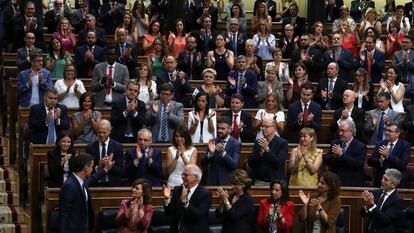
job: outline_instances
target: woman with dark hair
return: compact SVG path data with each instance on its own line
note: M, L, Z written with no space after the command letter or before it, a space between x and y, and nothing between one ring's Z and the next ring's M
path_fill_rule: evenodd
M59 132L57 136L56 143L54 149L47 152L48 162L49 180L48 187L61 187L63 183L66 179L69 174L69 160L72 156L76 156L77 153L74 148L72 136L70 131L65 130Z
M209 108L209 95L205 92L201 91L195 96L194 101L194 110L189 112L188 121L188 125L191 136L193 142L208 143L212 139L216 137L216 112Z
M152 74L152 79L155 81L156 78L161 76L164 72L165 71L163 61L165 57L167 54L167 46L165 40L161 38L155 38L152 44L154 48L154 53L151 54L147 56L149 66Z
M131 199L123 200L121 201L121 205L115 220L119 227L117 233L146 233L150 225L153 213L153 206L150 204L152 196L152 189L151 184L148 180L140 178L134 181L132 185Z
M336 222L341 206L341 202L339 197L341 184L338 176L332 172L326 172L320 175L317 187L317 194L311 197L308 193L307 195L301 190L299 190L299 197L303 204L299 214L299 218L301 221L305 221L305 232L335 233Z
M233 51L230 50L225 48L225 36L222 34L220 34L216 36L215 41L216 49L213 50L208 52L207 57L207 66L216 70L217 74L217 79L220 80L227 80L228 74L233 68L234 64L234 56Z
M383 24L387 24L389 22L388 20L393 17L394 14L395 16L396 9L396 5L395 0L386 0L385 2L385 6L379 10L379 17L381 20Z
M135 43L133 41L133 35L134 31L133 24L134 26L133 18L131 14L131 13L126 12L123 17L121 24L117 27L114 34L115 42L117 42L117 33L119 29L123 28L127 33L127 37L126 41L131 43Z
M401 50L402 46L402 42L404 38L405 34L401 32L400 31L400 22L396 21L392 21L389 25L389 33L387 37L386 51L388 56L388 58L386 59L392 60L396 51Z
M240 9L240 15L243 15L244 18L244 14L241 13L242 12L245 10L244 5L242 0L229 0L226 4L226 17L228 21L229 19L234 17L234 15L232 15L232 7L236 5L238 5L239 9Z
M378 31L375 27L370 27L366 29L364 35L364 39L365 41L365 37L369 35L373 36L375 39L375 48L384 53L386 52L386 48L384 43L383 42L380 38L380 35ZM361 45L360 51L363 51L365 48L365 43L364 41Z
M101 119L101 113L94 110L95 103L94 102L94 94L90 92L86 92L81 95L79 102L79 112L74 113L71 119L73 135L75 139L75 143L80 144L87 144L97 140L98 123Z
M348 21L341 21L339 27L338 33L341 34L343 39L342 42L341 46L350 50L351 51L352 51L353 58L356 59L357 55L357 47L359 46L360 42L359 35L352 30L350 25Z
M60 21L56 32L52 33L54 38L58 38L61 42L64 51L72 54L74 53L74 49L76 45L76 36L72 31L72 27L68 18L62 18Z
M243 3L241 2L239 3L237 3L233 4L229 10L230 10L230 17L227 17L227 22L226 26L227 30L229 30L230 24L230 20L233 18L237 18L239 21L240 27L240 31L245 32L247 31L247 21L244 14L242 6ZM230 3L229 1L228 4Z
M203 84L200 86L194 89L192 96L194 98L199 92L203 92L208 93L209 98L208 103L209 103L208 107L213 109L215 108L222 107L224 104L224 94L222 90L219 86L214 85L214 82L216 78L217 74L215 70L211 68L205 68L202 73L201 76L203 80Z
M306 67L302 62L301 62L294 64L293 74L293 78L288 77L290 78L288 79L289 87L286 96L286 106L300 99L300 95L302 87L304 83L309 82Z
M154 54L156 49L155 48L155 39L163 37L160 30L160 22L156 21L152 21L149 28L149 33L144 35L143 38L143 48L145 52L145 56L147 56L151 54Z
M222 233L241 233L239 232L249 233L254 232L254 224L252 220L254 205L254 200L248 192L251 186L252 181L246 171L241 169L236 169L230 176L230 180L232 187L232 192L230 195L227 190L226 190L221 187L218 188L216 194L219 196L220 200L219 204L216 210L216 216L222 219Z
M388 20L386 23L386 29L389 30L390 24L393 21L397 21L400 26L400 30L399 31L400 33L404 33L404 35L408 35L408 34L410 31L411 27L409 18L405 16L405 7L402 5L397 5L395 8L395 14L388 18Z
M156 83L153 79L152 81L152 76L151 71L148 66L148 63L142 63L136 68L137 70L137 80L140 86L140 88L138 98L140 100L147 104L151 102L157 97L157 92L156 94L157 87Z
M187 164L196 164L197 160L197 149L193 146L190 133L185 125L179 125L174 132L172 140L172 146L169 147L167 151L167 162L166 160L167 167L167 171L169 175L168 181L168 185L172 187L183 184L182 175L184 168Z
M354 78L353 90L357 95L357 97L355 101L355 105L359 108L363 109L366 111L372 110L373 90L372 84L368 82L367 75L367 71L363 68L361 67L356 70Z
M259 233L267 233L271 232L286 233L290 232L290 229L292 225L295 211L294 203L290 199L288 187L287 182L283 180L276 180L270 183L270 198L265 198L260 201L259 208L258 218L257 222L259 227Z
M62 79L64 75L64 71L63 70L66 64L68 64L72 63L72 58L70 54L64 50L61 40L57 38L54 38L50 41L48 51L46 58L45 66L51 73L53 79Z
M150 26L149 16L146 12L146 8L143 0L136 0L132 9L132 14L134 15L135 19L135 27L134 25L132 36L134 44L138 44L138 39L143 37L146 34L148 34L149 24Z
M58 92L58 102L64 105L69 108L79 108L79 98L86 90L82 81L76 78L76 69L75 65L70 63L65 65L64 70L64 75L63 79L60 79L56 81L54 86Z
M180 53L186 50L186 42L187 34L185 33L185 29L184 20L182 19L177 19L175 23L175 28L172 32L171 30L170 33L168 37L168 40L169 54L177 58Z
M377 94L377 95L382 92L388 92L390 93L391 101L391 105L393 110L401 113L404 113L403 98L404 100L405 87L403 83L399 81L399 75L398 71L395 67L391 67L387 69L386 76L385 78L380 80L380 88Z
M323 52L329 48L329 38L325 35L324 26L322 22L321 21L317 21L312 25L311 29L310 38L311 40L310 47L313 47Z

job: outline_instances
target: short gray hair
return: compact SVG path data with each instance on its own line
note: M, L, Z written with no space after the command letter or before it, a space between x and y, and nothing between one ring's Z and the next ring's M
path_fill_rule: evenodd
M110 121L106 119L103 119L99 121L98 126L103 125L107 127L109 127L110 130L112 130L112 127Z
M398 170L394 168L388 168L390 169L386 169L384 174L388 176L392 179L394 184L396 185L394 186L398 186L400 184L402 177L402 173Z
M200 182L202 178L202 172L201 170L197 165L193 164L189 164L187 165L186 165L184 169L188 169L190 171L191 175L193 175L197 176L197 181Z
M151 130L150 130L147 128L143 128L139 130L137 134L139 137L140 134L144 134L145 133L149 134L150 137L152 137L152 133Z
M354 121L353 121L349 119L345 119L347 120L343 120L340 124L340 126L344 125L344 124L348 125L348 126L351 130L352 131L352 135L355 136L356 134L357 129L356 128Z

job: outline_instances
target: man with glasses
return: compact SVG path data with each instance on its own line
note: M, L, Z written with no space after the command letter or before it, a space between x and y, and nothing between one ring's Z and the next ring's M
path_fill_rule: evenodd
M42 49L38 48L34 45L35 43L35 36L32 32L28 32L25 37L24 39L25 43L24 47L18 49L17 52L16 64L20 72L21 71L26 69L30 69L31 65L30 55L33 54L37 53L38 54L42 54Z
M239 55L245 54L245 45L247 38L246 34L241 31L243 30L240 30L240 24L239 19L235 18L231 18L229 25L229 28L226 35L226 48L231 49L229 50L233 51L234 57L236 57Z
M342 41L343 39L341 34L337 33L335 33L332 37L332 48L328 49L324 54L323 61L324 66L326 66L330 63L333 62L337 63L339 68L338 73L338 78L347 82L351 82L354 67L354 63L351 51L347 49L342 47Z
M370 82L375 83L379 83L382 78L382 73L384 69L385 63L385 54L377 49L375 45L375 38L371 35L367 35L365 39L365 49L360 51L357 61L357 67L362 67L367 70L367 77Z
M347 87L347 82L339 78L338 75L339 65L335 62L330 62L327 67L326 71L327 77L320 80L318 86L316 99L322 107L323 109L328 110L335 110L339 108L342 104L343 94Z
M293 51L290 67L295 67L295 63L301 62L305 64L308 75L308 80L312 82L318 82L322 77L322 55L319 50L310 46L310 37L307 33L300 36L300 47Z
M408 187L407 179L408 174L406 169L410 159L410 155L411 145L406 141L400 138L401 129L397 123L389 123L385 131L385 140L378 142L371 157L368 160L368 165L372 167L376 168L374 182L373 187L380 187L381 183L381 178L386 170L389 168L394 168L398 170L402 173L402 180L399 187L401 188Z
M201 80L201 74L204 68L203 58L202 53L196 50L197 46L197 41L196 37L192 36L188 36L186 39L186 50L180 53L177 60L178 62L178 70L180 70L184 72L189 75L189 80Z
M201 22L202 28L198 30L191 32L191 35L197 38L197 51L201 52L203 56L203 63L205 63L205 60L204 60L207 56L208 52L214 49L215 47L215 38L217 34L215 30L212 27L212 19L210 15L206 15L201 18Z
M12 52L16 52L18 48L24 47L24 37L27 32L33 32L36 38L36 47L43 48L43 18L35 13L36 9L35 3L31 1L28 1L25 6L24 13L15 18L13 26L13 45Z
M402 49L398 51L395 52L394 55L392 62L393 67L395 67L399 72L400 81L405 82L403 83L409 82L409 84L406 90L406 95L408 95L412 97L414 91L413 90L413 80L412 79L414 75L414 51L412 48L411 50L412 44L412 37L408 35L405 35L402 41ZM413 100L412 103L414 103Z
M289 24L286 24L284 27L284 32L282 35L282 36L279 41L278 47L280 47L282 51L282 57L284 58L288 58L292 57L293 51L298 48L297 43L297 39L298 41L299 37L294 37L294 29L293 25Z

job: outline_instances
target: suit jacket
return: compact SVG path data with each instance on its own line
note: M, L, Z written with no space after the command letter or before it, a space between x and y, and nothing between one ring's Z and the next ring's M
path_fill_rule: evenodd
M147 155L141 157L139 161L137 166L135 166L134 161L136 157L137 152L135 148L128 150L126 156L126 166L125 170L126 174L131 184L135 180L139 178L144 178L150 181L152 186L161 186L162 164L162 155L160 149L151 147L152 151L153 149L152 156L153 161L150 165Z
M413 3L412 1L405 4L405 16L409 18L411 24L413 22L414 18L414 13L412 9L413 9Z
M367 148L365 144L355 138L354 138L347 147L346 151L340 156L336 156L332 151L332 145L341 145L341 141L338 139L331 141L331 147L329 151L323 158L324 162L329 166L331 171L335 172L341 180L341 186L364 187L364 172L363 168L367 152Z
M384 53L383 53L377 49L375 49L372 60L373 61L371 65L371 82L374 83L379 83L382 78L382 73L384 69L385 61L386 58ZM368 70L367 53L366 49L363 53L365 58L364 62L360 61L360 56L357 57L357 67L362 67Z
M116 161L112 168L107 174L109 186L113 187L120 186L121 182L121 177L124 172L124 158L123 145L118 142L112 139L110 139L109 143L106 147L107 155L113 154L113 158L112 161ZM86 146L85 152L92 155L94 158L94 173L98 172L96 168L100 161L99 140L91 143ZM106 176L98 180L98 185L106 182Z
M26 18L24 14L24 13L14 19L13 30L13 36L14 34L12 52L18 51L17 50L17 49L25 46L24 39L26 33L29 32L33 32L35 36L36 40L35 41L35 46L39 48L44 48L43 43L43 23L42 18L37 17L37 22L35 27L34 25L32 29L29 29L25 28L26 24Z
M365 133L367 133L370 138L369 137L368 143L369 145L373 145L377 144L377 138L381 116L381 112L377 109L372 109L374 110L370 110L367 114L367 117L365 121L364 128ZM400 120L400 113L396 112L391 109L389 109L387 114L389 118L390 122L399 124ZM377 117L377 122L374 126L372 123L372 119L373 117ZM385 126L384 129L385 131Z
M116 49L116 54L118 58L117 61L117 62L122 64L128 67L128 70L130 74L136 73L135 72L135 68L137 64L137 59L138 55L137 54L137 50L136 46L129 42L126 42L125 44L124 53L126 49L131 49L131 59L126 59L122 58L121 50L119 42L115 47Z
M19 73L19 81L16 89L20 107L29 107L30 105L30 101L32 94L32 90L31 86L28 85L29 75L30 75L32 71L31 69L27 69L22 71ZM38 86L39 91L38 92L40 102L42 102L45 89L52 86L51 75L49 71L43 68L42 69L43 80L39 82Z
M401 172L403 176L401 181L399 187L407 187L407 178L408 176L406 168L410 159L410 155L411 145L406 141L402 139L398 139L397 143L395 144L391 153L388 157L387 156L381 164L380 159L379 147L383 146L387 146L388 142L387 140L377 143L372 156L368 160L368 165L376 168L375 177L373 187L380 187L382 177L385 172L385 170L389 168L393 168L397 169Z
M160 94L160 90L159 89L162 83L170 83L173 85L174 89L174 100L181 103L186 107L190 107L190 102L191 98L186 94L192 94L192 89L188 81L189 78L187 74L185 74L185 80L184 85L179 79L177 74L177 76L175 82L171 82L170 79L168 72L164 72L159 78L158 76L156 81L157 85L157 93Z
M339 108L343 105L342 101L343 97L343 93L347 88L347 82L337 77L333 88L333 95L331 99L330 108L330 109L335 110ZM322 97L321 92L323 90L327 91L328 89L329 83L329 79L328 78L324 78L319 80L319 84L316 92L316 96L315 101L318 101L321 106L323 109L327 109L327 101L329 97L325 99Z
M261 153L261 148L256 140L252 153L248 160L248 167L252 168L253 176L253 180L257 180L272 181L276 179L280 179L285 180L285 173L286 175L285 167L285 163L288 156L288 143L286 140L275 135L269 144L269 152L265 152Z
M77 69L78 72L77 77L80 78L92 78L92 76L88 76L88 70L89 68L93 70L94 66L104 61L105 52L103 48L97 45L94 46L93 51L93 61L90 61L85 58L85 54L88 48L88 47L85 43L84 45L78 46L75 51L75 62Z
M111 113L111 123L113 128L112 130L111 137L115 140L119 142L124 143L131 142L125 136L128 124L129 119L133 138L133 142L137 142L136 141L137 132L146 124L149 116L147 113L146 106L144 102L137 99L138 103L136 112L137 112L136 116L130 112L126 117L123 112L127 107L127 103L126 96L117 102L113 103Z
M217 23L219 16L218 12L218 8L211 4L208 8L208 14L210 15L211 19L211 28L215 30L217 30ZM200 7L196 7L196 12L195 12L197 20L198 22L198 18L202 16L204 11L202 4Z
M216 151L211 155L208 148L205 153L201 159L201 163L203 167L208 167L207 185L215 185L220 186L227 185L231 185L230 175L234 170L238 168L239 164L240 156L241 143L230 136L229 140L227 142L223 153ZM214 138L215 143L220 143L220 138Z
M46 124L46 108L43 102L39 103L41 104L36 104L31 106L29 116L29 127L32 132L31 142L35 144L45 144L47 139L48 133L48 127ZM59 116L60 122L59 126L55 121L55 126L56 136L60 130L68 130L70 127L69 118L67 113L67 109L65 105L57 104L56 108L60 108L61 111Z
M240 115L241 113L240 119L243 123L243 130L239 132L239 137L241 140L241 142L252 142L255 140L255 136L253 133L252 118L251 114L242 110L241 109ZM229 110L225 112L222 115L227 117L231 120L233 120L233 114L232 110Z
M257 108L257 103L255 97L256 96L258 83L256 74L249 70L246 70L244 76L246 80L246 86L240 87L240 94L242 94L244 99L244 108ZM236 86L232 86L229 82L227 82L226 87L226 95L229 97L233 94L237 93L237 83L239 83L238 78L239 80L239 72L237 71L231 71L228 76L233 77L236 82ZM231 98L228 98L227 108L228 107L230 107L230 100Z
M402 59L404 53L403 50L396 51L393 58L392 63L393 67L395 67L399 70L399 74L400 80L401 81L405 83L409 81L409 80L414 74L414 50L410 49L409 52L408 58L408 62L403 64Z
M180 195L182 190L182 186L176 186L172 192L172 196L171 201L168 206L164 206L165 214L172 216L172 220L170 226L170 233L178 233L180 224L183 232L191 232L210 233L208 220L209 210L211 204L212 196L211 192L207 190L199 184L192 195L189 204L186 208L180 200Z
M308 49L308 55L312 58L302 63L304 63L305 64L308 75L308 77L309 81L314 82L319 82L319 79L323 78L322 77L322 69L323 71L322 58L323 54L320 53L318 49L310 47ZM301 61L301 48L299 48L294 50L292 56L291 60L290 67L294 67L295 64Z
M259 108L265 108L266 103L265 102L268 92L268 83L266 80L258 83L257 93L256 98L256 100L259 106ZM279 82L274 81L272 84L272 92L277 94L279 103L283 103L284 99L283 86L283 81L279 81Z
M237 32L236 45L234 45L232 41L232 37L228 37L228 34L229 32L226 33L227 42L226 43L226 48L231 49L229 50L233 51L234 55L235 58L240 55L244 55L245 53L245 44L248 37L247 36L247 35L240 30ZM235 50L236 47L236 52Z
M22 47L17 50L17 53L16 64L19 70L20 71L28 69L32 68L31 67L31 62L26 59L31 56L28 53L26 47ZM40 54L42 53L42 50L39 48L35 48L35 53Z
M180 103L175 101L171 101L172 109L172 111L168 117L167 125L168 129L168 138L170 142L172 138L174 131L178 126L184 122L184 118L183 105ZM152 125L151 130L152 132L153 142L157 142L158 140L158 136L160 133L161 122L162 118L161 113L162 115L162 105L163 105L159 99L157 102L159 106L159 109L157 113L154 112L152 108L150 108L150 118L149 125Z
M58 188L62 186L63 182L63 178L65 173L63 166L61 164L62 160L62 156L60 151L55 147L53 150L48 151L47 155L48 159L48 161L47 165L49 173L48 187L54 188ZM73 156L77 153L74 151L70 151L66 152L69 153L73 155Z
M303 34L305 31L305 27L306 19L302 17L298 16L296 18L296 27L294 27L294 33L293 37L299 36ZM284 28L287 24L291 24L292 23L292 19L291 16L287 16L287 17L282 18L282 29L284 29ZM284 30L282 30L283 35L284 34Z
M77 179L73 173L69 175L66 181L62 186L59 193L59 225L58 223L60 233L71 233L75 232L84 233L89 233L93 229L94 211L92 204L92 196L87 188L98 180L105 176L106 173L103 169L98 172L85 180L84 181L84 185L86 189L87 195L87 200L85 200L85 192L80 185Z
M353 0L351 3L350 11L350 15L355 21L356 22L360 23L363 18L363 16L368 8L370 7L375 9L375 2L371 0L367 0L362 2L361 0ZM365 4L362 4L363 3Z
M106 33L104 29L100 27L96 26L95 29L96 38L96 42L95 44L103 48L107 47L106 46ZM80 46L86 44L86 41L87 33L89 30L88 28L84 28L79 31L78 43L77 46Z
M82 9L78 8L76 8L73 12L70 21L71 21L71 25L74 27L76 32L80 32L80 30L84 28L86 22L86 18L84 18L84 15ZM93 15L96 17L98 17L99 16L95 10L89 6L88 13Z
M372 83L369 83L369 86L370 88L367 95L368 96L368 100L364 98L362 100L362 109L366 111L368 111L372 110L373 106L374 96L374 88ZM358 106L358 98L356 98L354 104L356 106Z
M407 106L406 109L405 116L403 124L404 131L407 133L406 136L406 141L407 139L410 143L410 144L414 145L414 104Z
M217 33L212 27L211 30L211 39L210 37L207 43L208 47L209 48L205 47L206 44L204 40L205 38L204 29L196 30L191 32L191 36L192 34L197 40L197 51L201 52L203 56L207 56L207 54L204 54L206 49L207 50L210 51L215 49L215 38L217 34Z
M96 93L95 98L95 107L103 107L105 99L106 93L106 84L103 85L101 82L102 78L107 75L107 67L108 63L105 61L96 65L93 70L92 79L92 91ZM129 79L129 73L127 67L119 63L115 62L115 69L113 75L113 80L116 85L111 87L112 91L112 103L117 102L121 100L124 95L127 83Z
M201 80L201 74L204 68L202 53L198 51L194 51L193 60L192 65L190 55L188 50L187 50L180 53L177 60L178 66L178 70L185 72L189 77L190 80Z
M253 232L254 227L255 225L253 221L254 200L249 193L245 192L245 193L241 195L237 201L233 204L231 209L227 210L223 208L224 209L222 213L219 212L218 207L216 210L216 216L222 219L222 233L230 233ZM234 193L229 196L229 201L231 201L235 195Z
M364 128L365 112L363 109L361 109L354 105L350 116L355 124L356 128L356 138L360 140L362 140L362 133ZM337 132L339 127L337 121L341 118L344 107L335 110L333 117L333 120L331 124L331 132Z
M64 4L64 10L63 15L57 17L56 14L57 13L53 10L50 10L45 13L44 24L47 28L47 32L52 34L53 33L57 31L57 26L60 22L60 19L64 17L65 18L70 19L71 15L70 9L68 8L66 4Z
M326 66L331 62L335 62L339 65L338 78L347 82L351 82L354 80L352 80L354 69L354 64L352 52L348 49L344 48L341 48L341 50L340 54L338 58L334 57L331 57L329 52L327 50L324 54L323 61L324 67L328 67ZM333 56L335 56L335 51L333 48L329 50L332 52Z
M122 23L123 17L125 13L125 5L117 1L115 1L116 6L120 10L110 13L112 9L111 5L109 1L106 1L101 7L99 13L100 11L101 20L103 24L103 26L107 34L113 35L115 33L115 29Z
M368 217L368 222L366 226L365 232L388 233L395 233L398 226L399 218L401 218L403 213L404 202L397 190L394 190L382 205L381 210L379 206L379 201L383 191L382 189L378 189L373 192L374 198L374 202L377 206L371 211L366 212L365 208L370 208L368 207L363 207L361 210L361 215L364 217ZM371 224L370 231L368 231L368 228Z
M320 105L313 101L310 101L308 108L308 112L314 114L314 117L312 121L309 121L307 125L304 125L303 121L299 125L298 118L298 114L302 112L303 112L302 106L300 100L297 101L289 105L288 112L288 117L287 121L288 133L289 142L299 142L299 133L301 129L305 127L309 127L314 128L316 132L320 132L319 131L321 124L322 113Z

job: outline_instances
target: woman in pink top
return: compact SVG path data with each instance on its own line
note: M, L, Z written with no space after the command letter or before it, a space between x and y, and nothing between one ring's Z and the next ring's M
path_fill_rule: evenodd
M406 35L402 32L400 32L400 22L396 21L392 21L389 26L389 34L387 37L387 41L386 50L388 58L386 59L392 60L395 52L399 50L401 50L402 44L402 40L404 39L404 35Z
M143 40L143 48L145 52L145 56L147 56L150 54L154 54L155 52L155 48L153 43L156 38L161 38L162 36L160 30L160 23L157 21L153 21L150 26L150 28L149 33L144 35Z
M175 30L169 34L168 39L169 54L177 58L180 52L181 52L185 51L186 47L186 40L187 34L185 34L184 25L184 20L182 19L177 19L175 23Z
M71 29L71 25L68 19L66 18L62 18L58 26L57 32L53 32L53 37L58 38L62 43L63 49L68 52L72 54L74 53L74 48L76 44L76 37L74 33L72 33Z

